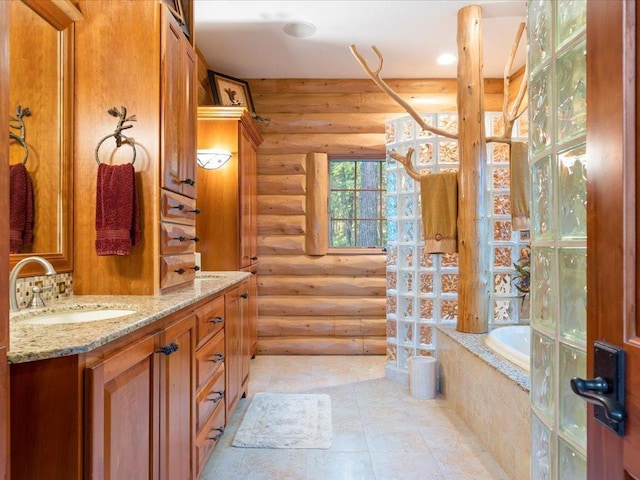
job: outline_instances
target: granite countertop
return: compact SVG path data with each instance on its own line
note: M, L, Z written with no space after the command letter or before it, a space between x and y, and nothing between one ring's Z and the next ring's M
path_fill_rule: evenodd
M36 310L21 310L10 315L10 349L8 353L9 363L19 363L77 354L90 351L166 316L189 306L202 299L217 293L249 277L249 273L233 271L222 272L198 272L193 284L162 295L73 295L64 299L50 302L47 307ZM117 309L135 310L135 313L116 318L75 323L50 324L46 325L28 324L22 321L39 316L44 316L59 312L88 310Z

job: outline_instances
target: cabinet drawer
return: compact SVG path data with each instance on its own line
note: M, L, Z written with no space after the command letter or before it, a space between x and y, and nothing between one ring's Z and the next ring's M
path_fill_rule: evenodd
M224 325L224 317L225 313L224 308L224 297L220 296L197 310L196 309L197 325L197 348L199 348L209 339L215 334L223 329Z
M196 353L196 366L197 388L198 390L224 362L225 354L224 332L222 331L215 336L202 348Z
M196 399L196 412L197 426L196 431L199 432L217 406L224 402L225 386L225 369L223 364L215 372L211 378L198 393Z
M196 438L196 455L197 475L199 477L210 455L224 433L225 425L225 410L224 401L221 401L216 407L214 412L198 434Z
M191 225L195 225L195 220L197 211L195 200L163 189L161 192L161 220Z
M161 254L165 255L170 254L191 253L195 252L197 239L195 232L195 226L175 224L171 223L161 222Z
M160 257L160 285L161 289L170 287L184 283L191 282L195 279L195 254L185 254L183 255L178 255L164 256Z

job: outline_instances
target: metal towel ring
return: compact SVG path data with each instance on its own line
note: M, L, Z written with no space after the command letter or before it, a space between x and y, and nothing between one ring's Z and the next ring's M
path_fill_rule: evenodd
M136 121L136 116L134 115L127 117L126 114L127 110L125 106L122 106L120 112L115 106L107 111L111 116L118 117L119 119L116 129L113 133L107 135L99 141L95 149L95 156L96 162L99 166L101 163L99 157L99 149L104 141L112 137L115 139L117 148L121 147L123 143L130 145L133 150L133 156L131 162L132 166L135 162L137 151L135 145L135 141L131 138L126 136L121 133L122 130L132 128L134 125L123 125L127 121Z
M99 166L101 162L99 158L99 150L102 144L109 138L114 137L118 148L124 143L130 145L133 150L133 156L131 162L132 166L135 163L137 152L133 139L119 133L113 133L106 136L99 141L96 147L95 152L95 156L96 162Z
M17 122L17 125L9 124L9 127L19 131L20 135L16 134L9 130L9 138L14 140L18 142L23 148L25 152L22 163L24 165L26 164L29 154L29 150L26 141L26 127L23 118L31 115L30 109L28 107L22 108L21 106L17 106L16 111L16 116L10 116L10 121Z

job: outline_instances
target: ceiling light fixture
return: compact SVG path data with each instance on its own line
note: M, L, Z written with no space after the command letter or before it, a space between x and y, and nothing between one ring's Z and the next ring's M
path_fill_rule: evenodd
M454 64L457 60L457 59L456 55L449 53L444 53L439 56L436 61L440 65L450 65Z
M222 150L208 150L204 149L197 151L197 162L200 167L209 170L213 170L221 167L231 158L232 154L231 152Z
M316 32L316 28L313 24L305 22L289 22L284 25L283 30L286 34L292 37L299 38L306 38L312 36Z

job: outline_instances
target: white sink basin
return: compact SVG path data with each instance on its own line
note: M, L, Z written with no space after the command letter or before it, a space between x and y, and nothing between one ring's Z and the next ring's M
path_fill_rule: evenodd
M66 311L29 318L24 320L19 320L22 325L45 325L60 324L79 323L102 320L112 319L128 315L136 312L135 310L121 309L101 309L95 310Z

